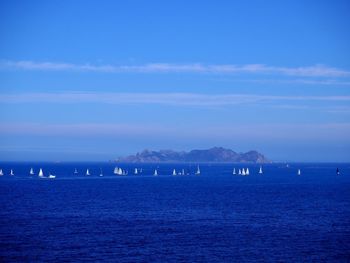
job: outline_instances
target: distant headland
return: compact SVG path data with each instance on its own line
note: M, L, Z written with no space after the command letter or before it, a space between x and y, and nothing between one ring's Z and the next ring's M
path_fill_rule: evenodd
M217 163L270 163L272 162L262 154L256 151L249 151L245 153L238 153L230 149L226 149L222 147L213 147L213 148L201 150L192 150L188 152L182 151L179 152L171 150L163 150L157 151L145 150L135 155L125 156L127 157L121 157L116 160L117 162L140 163L162 163L189 162L202 163L206 162Z

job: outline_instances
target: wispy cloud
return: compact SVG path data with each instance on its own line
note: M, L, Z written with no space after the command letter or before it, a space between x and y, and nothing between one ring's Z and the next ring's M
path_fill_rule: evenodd
M77 92L72 92L68 93L29 93L7 94L0 94L0 103L37 103L41 102L62 104L67 103L98 103L122 105L143 104L150 104L176 106L222 106L244 104L280 102L314 101L337 102L350 102L350 96L282 96L250 94L211 94L189 93L99 93Z
M65 136L69 134L70 138L72 136L87 136L98 135L103 136L107 135L114 136L130 136L147 135L151 135L155 133L159 134L160 133L169 132L169 130L163 126L157 125L147 126L149 125L122 124L100 123L64 124L33 123L11 123L2 129L1 128L0 134L9 134L14 135L25 134L34 135Z
M155 123L151 125L123 124L88 123L72 124L23 123L6 123L0 131L0 136L4 136L9 135L14 136L19 135L61 137L80 137L78 138L101 136L105 138L139 138L145 136L160 139L189 139L193 140L214 139L218 138L230 140L230 139L259 140L286 140L291 141L296 140L300 141L307 140L348 141L350 138L350 123L339 123L305 124L300 123L292 124L277 124L273 123L257 124L247 124L221 125L209 126L204 129L200 127L195 126L185 129L176 125L164 127Z
M224 64L203 64L199 63L187 64L157 63L151 63L139 65L105 65L83 64L62 63L50 62L21 61L0 60L0 69L32 70L41 71L69 71L92 72L115 73L200 73L238 74L242 73L249 74L264 74L290 76L315 77L350 77L350 70L341 69L324 65L315 65L303 67L280 67L261 64L248 64L244 65Z
M291 78L285 79L265 79L261 78L257 79L238 79L240 80L229 78L216 78L215 81L232 82L236 82L251 83L280 85L283 84L304 84L308 85L327 86L350 86L350 82L346 79L324 79L326 78L319 79L301 78L289 79Z

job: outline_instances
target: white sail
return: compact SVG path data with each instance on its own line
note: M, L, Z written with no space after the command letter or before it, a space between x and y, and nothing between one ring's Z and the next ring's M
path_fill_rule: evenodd
M263 173L262 169L262 165L261 167L260 165L259 174L262 174Z
M185 172L183 168L182 171L182 175L185 175Z
M90 174L89 169L86 170L86 175L89 176Z
M154 176L157 176L158 174L157 169L155 169L154 174Z
M136 176L138 174L138 170L139 169L135 168L134 173Z
M301 175L301 171L302 170L298 169L297 175Z
M246 175L249 175L249 168L247 168L246 171Z
M172 175L176 176L174 175L176 175L176 170L174 168L173 171Z
M241 175L242 174L241 169L239 169L238 174Z
M44 177L44 174L42 169L40 168L38 176L40 177Z
M200 175L200 170L199 166L197 166L197 170L195 174L198 175Z
M103 175L102 169L100 167L100 175L98 176L102 177Z
M29 175L34 175L34 171L33 168L31 168L29 173L31 174Z
M76 168L75 167L74 174L78 174L78 172Z
M10 173L10 175L13 176L14 174L13 170L11 168Z
M118 167L115 167L114 170L114 174L116 174L117 175L119 171Z
M235 175L236 175L236 171L234 167L232 174Z
M245 177L246 173L244 167L242 170L242 175L244 175Z
M1 176L5 175L3 173L3 171L4 170L0 169L0 176Z

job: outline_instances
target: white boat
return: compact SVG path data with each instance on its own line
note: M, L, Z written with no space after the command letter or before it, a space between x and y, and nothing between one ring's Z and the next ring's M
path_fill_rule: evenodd
M259 174L263 174L262 167L263 166L260 166L259 173Z
M302 170L298 169L297 175L301 175L301 171Z
M4 170L0 169L0 176L1 176L5 175L3 173L3 171Z
M121 175L127 175L128 173L128 171L124 170L122 170Z
M10 171L10 175L13 176L14 176L14 173L12 169Z
M90 174L89 169L87 169L86 172L86 176L89 176Z
M50 174L49 174L48 178L51 179L55 179L56 177L56 175Z
M247 168L246 171L246 175L249 175L249 168Z
M34 171L33 168L31 168L29 173L30 175L34 175Z
M246 174L244 167L242 170L242 175L245 176Z
M74 174L78 174L78 172L76 168L75 167Z
M176 170L174 168L173 171L172 175L175 176L176 174Z
M232 174L235 175L236 175L236 171L234 167Z
M183 168L182 171L182 175L185 175L185 172Z
M239 169L238 172L239 175L242 175L241 169Z
M117 175L118 175L119 170L117 166L116 168L115 166L114 171L113 173Z
M340 175L339 167L338 169L337 167L336 174L339 175Z
M156 168L154 171L154 175L153 173L154 176L158 176L158 173Z
M102 177L103 175L102 169L100 167L100 175L98 176Z
M200 175L201 172L200 171L199 164L197 167L197 170L195 174L198 175Z
M139 169L135 168L134 173L136 176L138 174L138 170Z
M42 169L40 168L38 176L41 178L44 178L44 174Z

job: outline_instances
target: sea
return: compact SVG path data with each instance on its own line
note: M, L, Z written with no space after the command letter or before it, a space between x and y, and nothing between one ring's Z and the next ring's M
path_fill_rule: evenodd
M200 175L195 175L198 164L116 164L128 173L121 177L113 173L116 163L109 162L103 163L0 163L4 175L0 177L0 262L217 262L350 262L350 164L314 163L275 163L262 165L263 174L259 174L260 164L199 164ZM237 173L239 169L249 169L249 176L232 175L234 167ZM55 179L37 178L41 167L45 176L50 174L57 175ZM184 175L172 175L174 168L176 173L184 171ZM35 173L32 177L29 172L32 167ZM159 176L153 175L156 168ZM136 167L139 174L133 174ZM88 168L91 175L85 175ZM335 174L338 167L340 174ZM9 175L12 168L14 175Z

